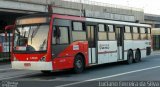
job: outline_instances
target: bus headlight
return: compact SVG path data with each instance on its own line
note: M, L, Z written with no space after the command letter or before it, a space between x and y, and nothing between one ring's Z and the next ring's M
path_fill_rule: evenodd
M14 55L13 57L13 61L18 61L16 57Z
M46 61L46 57L44 56L39 60L42 61Z

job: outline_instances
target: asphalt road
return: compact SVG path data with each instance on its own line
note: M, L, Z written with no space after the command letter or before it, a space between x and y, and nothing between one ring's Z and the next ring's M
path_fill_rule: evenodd
M121 86L124 85L123 87L128 87L134 80L134 83L132 87L136 86L136 81L141 84L137 86L137 87L141 85L141 87L160 87L160 82L158 83L154 83L151 81L160 81L160 54L156 55L155 54L142 59L143 60L139 63L135 63L128 65L123 62L107 64L96 66L91 67L86 69L83 73L79 74L75 74L70 71L66 71L54 72L50 74L43 74L39 71L18 70L15 70L11 69L11 67L9 63L5 64L6 63L0 63L0 80L2 81L0 87L11 87L10 85L17 87L106 87L119 86L118 82L122 82ZM9 86L5 85L8 84L9 84ZM129 82L124 82L127 81ZM111 83L112 81L112 85Z

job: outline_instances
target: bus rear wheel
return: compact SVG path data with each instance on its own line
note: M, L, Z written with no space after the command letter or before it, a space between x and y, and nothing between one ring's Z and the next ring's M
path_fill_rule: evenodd
M74 63L74 69L73 69L75 73L79 73L83 72L84 68L84 61L83 56L79 55L78 54L75 58Z
M133 54L131 50L129 50L127 56L127 64L132 64L133 62Z
M135 61L134 59L135 63L137 63L141 61L141 55L139 50L136 50L135 57Z

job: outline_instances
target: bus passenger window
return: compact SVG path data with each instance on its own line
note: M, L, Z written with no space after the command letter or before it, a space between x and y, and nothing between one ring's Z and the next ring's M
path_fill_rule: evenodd
M115 32L113 26L114 25L108 25L109 32Z
M53 33L52 40L52 44L68 44L69 42L69 36L68 27L61 27L55 26L57 27L53 27Z
M99 24L98 27L100 32L104 32L105 30L105 25L103 24Z
M147 38L146 29L144 28L140 28L140 35L142 40L146 40Z
M68 34L68 28L66 27L59 27L60 33L61 33L60 40L60 44L68 44L69 42L69 34L68 36L69 32Z
M105 25L103 24L99 24L98 27L99 27L98 36L98 40L107 40L107 33L105 27Z
M130 33L131 31L130 27L129 26L125 26L125 33Z
M124 35L124 40L132 40L132 35L130 26L125 26Z
M76 31L83 31L83 26L82 22L73 22L73 30Z
M133 40L140 40L140 35L138 29L138 27L133 27Z
M108 25L108 36L109 40L115 40L116 39L115 35L115 31L113 25Z
M84 29L83 24L82 22L73 22L73 24L72 37L73 41L82 41L86 40L86 31L84 31L85 27Z

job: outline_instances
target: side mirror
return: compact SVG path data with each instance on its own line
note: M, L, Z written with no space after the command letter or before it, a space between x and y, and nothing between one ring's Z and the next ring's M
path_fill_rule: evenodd
M5 39L7 42L7 39L8 35L7 37L8 33L6 32L13 30L14 29L14 25L7 25L9 26L5 26ZM9 39L10 37L10 32L9 34Z
M55 38L57 35L57 34L56 30L52 31L55 32L53 34Z
M57 26L56 29L52 32L54 32L54 37L60 37L61 36L61 32L59 28Z
M7 31L12 30L14 29L14 25L7 25L9 26L5 26L5 30Z
M57 29L57 37L60 37L61 36L61 32L60 29Z

